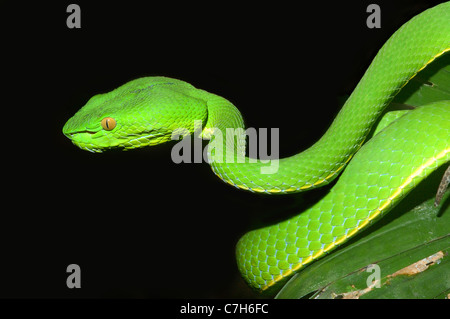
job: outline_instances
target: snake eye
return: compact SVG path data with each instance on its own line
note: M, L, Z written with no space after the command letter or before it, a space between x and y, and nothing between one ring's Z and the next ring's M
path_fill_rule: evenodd
M116 120L110 117L106 117L102 119L101 124L102 128L107 131L113 130L116 126Z

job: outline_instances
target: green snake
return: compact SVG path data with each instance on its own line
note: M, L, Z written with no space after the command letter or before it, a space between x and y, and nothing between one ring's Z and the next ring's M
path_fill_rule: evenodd
M397 118L366 142L373 125L399 90L413 77L435 59L450 49L450 1L434 7L414 17L395 32L380 50L326 133L310 148L293 156L279 159L276 172L268 170L268 161L251 159L245 156L246 142L243 119L237 108L224 98L197 88L183 81L164 77L146 77L133 80L110 92L93 96L63 127L63 133L82 149L94 152L117 148L130 149L145 147L171 141L174 135L194 134L210 141L208 145L208 161L214 173L224 181L238 188L258 193L283 194L298 192L327 184L344 171L338 181L322 199L310 208L283 222L247 233L238 241L236 253L239 270L249 285L258 290L264 290L280 282L337 247L387 213L421 181L433 171L450 161L450 101L441 101L417 108Z

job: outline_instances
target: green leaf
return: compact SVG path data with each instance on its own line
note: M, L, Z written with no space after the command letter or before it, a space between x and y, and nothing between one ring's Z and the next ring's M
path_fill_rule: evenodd
M435 193L446 167L442 167L419 185L396 207L377 223L329 255L308 267L291 278L278 293L276 298L450 298L450 197L448 191L438 208L434 206ZM450 55L444 55L417 75L399 94L391 104L396 105L418 106L435 101L446 99L450 100ZM368 286L367 279L375 273L368 272L368 265L376 264L380 272L379 288Z
M394 104L402 104L414 106L419 106L438 101L445 100L450 100L450 54L445 54L437 59L414 77L396 96L393 101Z

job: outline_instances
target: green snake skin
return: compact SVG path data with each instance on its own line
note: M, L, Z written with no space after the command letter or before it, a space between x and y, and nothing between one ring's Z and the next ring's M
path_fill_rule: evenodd
M215 174L228 183L241 189L268 194L282 194L302 191L327 184L345 170L336 184L326 196L309 209L290 219L275 225L249 232L240 239L237 246L237 260L240 271L249 285L258 290L264 290L288 277L309 263L323 256L385 214L423 179L440 166L450 162L450 101L442 101L420 107L398 118L363 145L374 123L399 90L413 77L436 58L450 50L450 1L423 12L402 26L383 46L328 130L318 142L308 149L296 155L278 160L277 171L267 170L268 162L252 160L245 156L244 122L237 108L226 99L196 88L183 81L162 77L147 77L134 80L108 93L96 95L65 124L62 132L82 149L97 153L112 148L132 149L154 145L170 141L173 135L195 134L211 140L208 146L208 160ZM224 133L231 128L236 129L231 133Z

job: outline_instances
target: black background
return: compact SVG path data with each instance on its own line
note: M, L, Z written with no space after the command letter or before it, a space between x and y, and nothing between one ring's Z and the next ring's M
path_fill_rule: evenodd
M242 234L267 222L300 211L301 196L266 197L237 190L221 182L211 171L207 164L174 164L170 157L171 144L148 149L94 154L77 149L61 132L62 126L93 95L111 90L130 80L144 76L161 75L182 79L197 87L228 98L242 111L247 127L263 128L280 127L280 156L292 155L308 147L324 133L339 109L338 97L350 94L378 50L394 31L412 17L439 2L421 1L375 1L381 8L381 29L368 29L366 7L373 1L307 2L144 2L99 2L77 1L81 8L81 29L68 29L66 25L68 1L58 1L52 6L1 3L1 33L7 57L3 63L14 70L3 96L11 99L7 106L18 113L13 122L23 133L7 142L17 128L3 128L4 168L3 217L0 297L242 298L257 297L240 278L234 256L236 242ZM81 267L81 289L68 289L66 267L73 262Z

